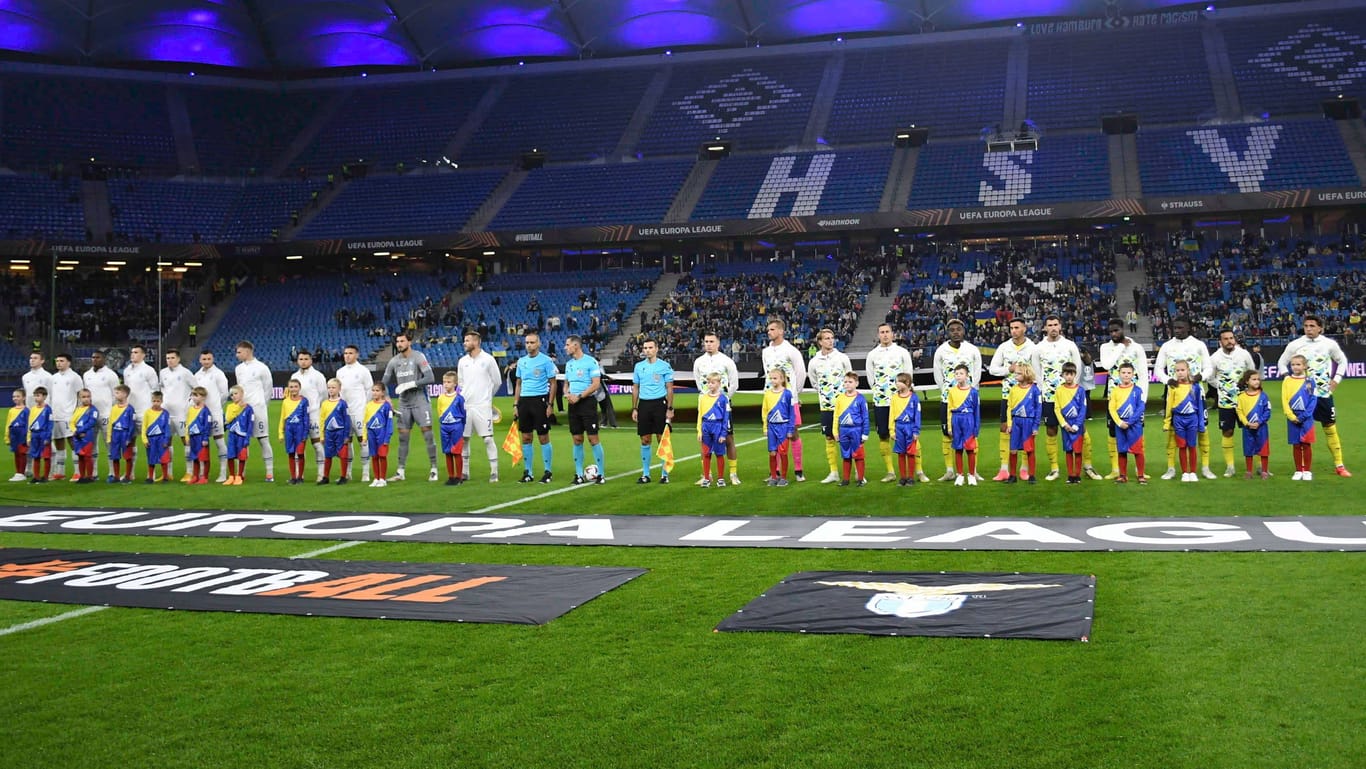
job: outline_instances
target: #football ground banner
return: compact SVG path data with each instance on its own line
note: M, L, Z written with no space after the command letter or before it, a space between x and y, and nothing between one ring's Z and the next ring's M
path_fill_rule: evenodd
M898 550L1124 551L1366 551L1366 517L1358 515L1325 516L1093 517L1015 518L1011 517L701 516L668 515L444 514L138 509L50 509L0 506L0 532L89 533L151 536L489 544L652 546L667 547L822 548Z
M543 624L646 572L642 569L430 563L404 563L217 556L142 554L46 549L0 548L0 599L163 609L514 624Z
M1091 631L1095 593L1095 576L1048 574L857 572L796 572L716 626L720 631L764 631L909 636L1019 638L1088 641Z

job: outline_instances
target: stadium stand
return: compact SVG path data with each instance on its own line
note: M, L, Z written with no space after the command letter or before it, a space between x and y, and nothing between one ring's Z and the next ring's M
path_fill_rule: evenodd
M1138 150L1143 191L1151 195L1234 192L1352 186L1361 184L1335 124L1321 119L1142 131L1138 136Z
M981 141L930 143L922 151L907 208L962 207L1011 205L1022 202L1053 202L1106 199L1111 195L1105 136L1097 135L1044 136L1038 150L987 153Z
M533 171L495 218L488 229L495 230L548 227L562 227L661 221L692 166L693 160L652 161L574 166L547 167Z
M891 147L798 155L729 157L721 161L692 214L693 220L759 218L779 216L871 211L877 209L886 179L893 151ZM791 185L795 189L769 193L761 199L759 194L770 171L778 171L783 178L804 179ZM803 195L803 190L818 191L820 196ZM818 167L829 175L812 171Z
M315 178L310 180L273 180L243 186L228 212L222 225L221 240L225 242L244 241L263 241L269 238L274 230L283 229L290 220L293 213L304 211L309 203L312 193L322 189L324 182Z
M488 80L435 81L431 84L356 88L310 145L291 165L303 167L314 173L338 169L344 164L365 163L376 169L391 170L399 161L414 168L424 160L436 161L489 86Z
M1360 12L1327 13L1224 21L1220 23L1244 112L1255 114L1268 113L1270 117L1320 114L1320 102L1340 95L1366 97L1359 65L1359 52L1366 43L1366 20Z
M274 231L288 224L293 212L305 210L312 192L324 186L322 181L276 180L233 184L181 181L115 179L107 182L115 234L121 239L144 242L204 242L265 241Z
M834 145L868 142L888 142L894 130L912 125L929 128L935 137L975 136L984 127L1001 121L1009 40L989 40L970 43L920 45L847 53L840 85L834 100L825 138ZM941 87L950 82L956 83L954 88Z
M149 173L171 175L177 171L175 147L167 110L166 88L163 84L99 79L10 75L2 80L6 108L0 135L0 161L14 169L47 170L60 163L72 170L92 158L108 166L135 167Z
M242 175L254 169L263 174L286 149L291 141L307 124L323 100L320 92L292 91L288 94L220 88L185 88L185 99L200 167L205 174Z
M650 68L631 67L598 72L589 77L577 74L513 78L480 129L460 154L461 164L508 166L523 153L534 149L546 153L553 162L583 161L606 158L616 147L655 71Z
M640 357L640 345L647 336L657 341L662 358L700 355L703 333L718 333L723 351L737 358L756 354L767 343L766 324L770 314L784 318L788 325L786 337L804 351L820 328L828 325L835 333L839 349L849 342L874 280L875 265L870 261L852 259L841 261L819 259L794 262L734 263L698 268L683 278L673 292L646 319L641 332L628 342L625 355L629 361Z
M51 179L28 176L0 176L0 231L6 238L14 240L38 236L77 240L85 239L84 215L80 199L80 184L73 180L56 181Z
M964 251L954 244L942 244L938 253L925 255L907 271L896 300L885 319L905 336L910 349L923 363L931 360L936 346L946 337L946 324L952 318L961 318L968 326L967 340L989 347L1008 337L1008 322L1016 316L1025 319L1034 338L1041 334L1044 316L1056 313L1062 322L1063 334L1083 348L1095 351L1106 338L1104 325L1096 320L1115 317L1116 293L1113 256L1102 250L1070 247L974 251Z
M297 349L323 350L322 361L338 361L343 347L349 343L361 346L364 359L391 341L393 335L417 318L416 312L425 302L430 308L447 294L438 277L419 273L375 273L355 275L319 275L283 278L272 282L257 281L241 287L229 311L203 346L222 352L232 350L240 339L251 340L255 346L256 357L275 370L289 369ZM364 347L367 340L374 344L369 350Z
M800 143L827 59L823 56L793 57L789 56L680 66L675 68L665 92L646 126L637 150L645 156L694 153L702 142L720 138L734 142L738 150L780 149Z
M1098 128L1102 113L1137 112L1144 126L1194 121L1214 110L1213 92L1200 27L1194 25L1153 30L1115 30L1098 33L1029 37L1029 79L1026 114L1044 130L1064 128Z
M505 171L460 171L451 173L369 177L352 181L331 204L307 224L299 235L303 238L353 237L371 235L408 235L458 231L505 175Z
M462 303L442 316L421 344L434 366L454 366L463 353L463 330L476 329L483 336L483 348L500 357L521 355L524 351L523 333L539 329L544 350L562 362L564 338L574 333L584 338L586 351L593 355L613 336L619 333L623 320L636 312L660 275L657 269L627 269L576 273L505 273L494 277Z
M0 340L0 372L21 372L28 369L28 356L13 345Z
M148 333L155 337L159 312L168 326L192 305L202 283L202 274L192 270L179 279L157 280L156 274L137 269L112 272L88 268L59 273L55 282L57 301L55 309L59 342L66 340L73 344L127 344L136 339L141 341ZM0 318L0 327L7 323L15 332L17 340L45 339L47 314L54 311L50 300L52 283L46 275L34 276L24 273L19 275L11 274L0 286L0 306L6 314Z

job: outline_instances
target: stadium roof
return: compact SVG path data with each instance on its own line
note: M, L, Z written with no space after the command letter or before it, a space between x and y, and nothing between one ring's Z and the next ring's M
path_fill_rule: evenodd
M883 0L423 0L15 0L0 0L0 58L105 66L177 70L197 65L289 77L363 68L424 69L462 67L520 59L544 60L614 57L672 49L721 48L777 44L850 35L892 35L1052 18L1093 18L1205 5L1171 0Z

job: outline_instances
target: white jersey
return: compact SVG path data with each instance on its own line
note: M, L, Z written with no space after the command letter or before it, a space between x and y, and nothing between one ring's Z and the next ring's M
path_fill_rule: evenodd
M301 396L306 398L309 404L309 412L312 419L311 424L317 425L321 404L328 397L327 390L326 377L315 368L311 367L306 370L300 368L290 377L301 381Z
M164 366L160 373L164 409L169 413L174 420L183 421L187 418L191 391L195 385L194 375L184 365L179 365L174 368Z
M31 369L22 376L22 382L26 395L28 405L33 406L33 394L36 388L43 387L50 394L53 388L52 374L43 369Z
M1021 344L1017 345L1010 339L1004 340L996 349L988 366L988 372L994 376L1002 377L1002 395L1003 403L1007 400L1011 389L1017 382L1017 378L1011 371L1011 367L1015 364L1023 362L1033 365L1035 344L1032 340L1025 338Z
M798 405L796 399L805 385L807 377L805 363L800 352L790 343L785 340L777 345L770 344L762 348L762 359L765 375L775 368L783 370L788 380L788 389L794 394L794 408Z
M98 369L92 368L86 371L82 378L85 389L91 392L92 404L104 419L109 414L114 401L114 388L121 383L118 376L110 367L105 366Z
M1289 375L1290 359L1296 355L1304 356L1307 364L1306 375L1314 381L1316 397L1327 397L1331 395L1329 388L1330 381L1341 382L1347 369L1348 361L1338 342L1321 335L1311 340L1308 336L1302 336L1292 341L1285 349L1278 362L1278 370L1283 375Z
M1188 363L1191 376L1202 375L1209 352L1205 342L1189 335L1184 341L1173 338L1163 343L1159 349L1153 367L1153 373L1164 383L1175 378L1175 367L1178 362L1184 361Z
M49 388L49 395L48 404L52 410L53 420L68 424L78 404L79 392L83 387L83 380L75 371L69 369L51 374L52 384Z
M846 374L852 372L852 363L848 356L839 350L833 349L828 353L819 352L811 358L808 367L808 377L813 388L818 392L819 410L833 412L835 405L835 398L843 389L843 379Z
M866 374L869 384L874 407L888 407L892 396L896 391L896 376L902 373L913 374L914 363L910 352L899 345L893 344L886 346L879 344L868 353L866 359ZM831 402L831 409L835 408L832 395Z
M460 391L465 400L466 407L481 406L490 406L495 395L502 386L501 370L491 354L481 350L477 355L466 354L457 361L457 374L460 385Z
M267 405L274 387L272 377L269 369L264 363L255 359L237 364L235 371L237 384L243 388L244 401L252 407L257 419L265 419L267 412Z
M344 365L337 370L336 377L341 382L341 397L348 405L354 420L363 416L365 403L370 400L370 390L374 383L373 374L370 369L358 362Z
M739 374L736 364L731 358L723 353L718 352L713 354L703 354L694 361L693 373L699 392L705 392L706 377L713 373L719 373L721 377L721 389L728 397L733 397L738 390L739 382Z
M963 341L957 349L947 342L942 343L935 351L933 359L933 371L936 384L939 386L942 400L947 403L949 390L953 385L954 380L953 371L961 364L967 365L970 383L974 388L980 384L982 371L982 361L980 350L973 344Z
M1033 364L1040 388L1040 393L1046 403L1051 403L1057 388L1062 382L1062 368L1065 363L1072 362L1076 367L1079 377L1083 368L1079 350L1074 342L1060 335L1057 340L1041 339L1035 344Z
M129 404L133 409L135 414L140 420L142 414L151 407L151 393L160 387L156 370L144 362L142 363L128 363L123 372L124 383L129 389Z
M196 386L203 387L207 392L205 406L213 417L218 419L220 423L223 417L223 404L228 400L229 390L226 375L217 365L207 368L201 367L194 375Z
M1134 367L1134 382L1140 389L1146 399L1149 384L1147 355L1142 346L1126 336L1124 344L1118 344L1110 340L1100 345L1098 367L1107 371L1107 395L1119 381L1119 367L1126 362Z
M1256 365L1248 351L1240 346L1236 346L1231 353L1226 353L1221 346L1210 354L1202 372L1202 379L1214 385L1217 391L1219 408L1236 408L1239 392L1239 380L1245 371L1255 369Z

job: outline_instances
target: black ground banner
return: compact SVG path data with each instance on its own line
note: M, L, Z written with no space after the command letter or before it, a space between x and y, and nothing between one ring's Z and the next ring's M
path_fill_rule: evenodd
M0 599L166 609L515 624L543 624L646 572L642 569L431 563L408 563L123 553L68 550L0 548Z
M717 630L917 636L1008 638L1087 641L1090 637L1095 594L1095 576L1048 574L990 573L803 572L791 575L721 623Z

